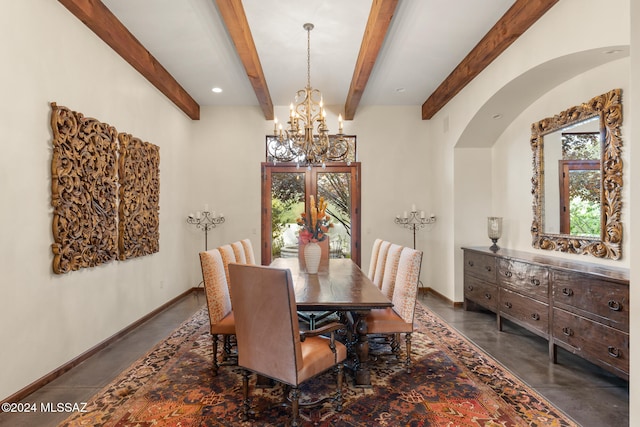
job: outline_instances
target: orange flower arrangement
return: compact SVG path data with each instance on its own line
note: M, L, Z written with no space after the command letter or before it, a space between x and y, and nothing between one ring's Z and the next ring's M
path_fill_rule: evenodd
M333 223L330 222L331 218L326 212L327 202L321 196L316 206L315 198L312 194L310 197L309 209L309 213L307 216L307 212L302 212L296 223L302 227L299 234L301 242L305 244L311 242L319 242L324 240L327 236L328 229L333 227Z

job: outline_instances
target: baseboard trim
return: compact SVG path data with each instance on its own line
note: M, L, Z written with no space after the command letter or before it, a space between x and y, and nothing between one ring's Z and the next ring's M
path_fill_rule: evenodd
M158 314L184 297L192 293L198 292L202 292L203 288L193 287L165 303L115 334L108 338L44 376L3 400L0 403L11 402L18 402L25 398L45 385L59 377L81 363L122 337L154 316Z
M456 302L451 300L433 289L429 287L421 287L420 289L419 287L419 292L423 294L429 294L452 306L456 308L462 308L463 306L463 302Z

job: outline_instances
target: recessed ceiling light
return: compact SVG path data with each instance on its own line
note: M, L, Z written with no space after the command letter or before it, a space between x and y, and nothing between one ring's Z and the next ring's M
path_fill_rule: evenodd
M405 88L403 87L398 87L400 88L396 88L395 90L397 93L401 93L405 92Z
M212 92L217 93L221 93L223 90L221 88L217 87L213 87L212 90Z
M612 50L608 50L603 53L607 54L613 54L618 53L622 51L621 49L610 49Z
M501 114L497 113L499 114L495 114L491 117L494 119L498 119L502 118L502 114Z

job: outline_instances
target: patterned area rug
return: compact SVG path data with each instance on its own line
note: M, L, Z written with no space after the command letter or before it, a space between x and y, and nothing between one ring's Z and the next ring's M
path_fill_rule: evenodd
M401 365L380 359L371 362L372 388L356 388L349 374L345 376L343 412L335 412L332 405L314 409L301 408L300 414L304 425L325 426L487 426L578 426L574 422L461 335L449 327L437 316L418 304L416 311L416 329L412 341L414 370L408 375ZM222 366L217 377L211 375L212 353L211 337L208 331L208 314L203 308L145 356L139 360L90 400L87 408L89 412L72 416L59 426L112 426L116 427L177 426L281 426L287 424L290 414L287 408L268 409L272 404L282 400L282 387L255 388L255 376L251 376L252 404L258 414L252 422L241 422L241 373L236 366ZM333 393L335 385L334 374L327 373L310 382L311 386L302 388L302 401Z

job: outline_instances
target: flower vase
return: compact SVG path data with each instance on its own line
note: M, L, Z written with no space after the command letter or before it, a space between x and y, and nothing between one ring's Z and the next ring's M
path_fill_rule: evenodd
M319 244L315 242L309 242L304 248L304 257L307 273L312 274L317 274L321 258L321 248Z

